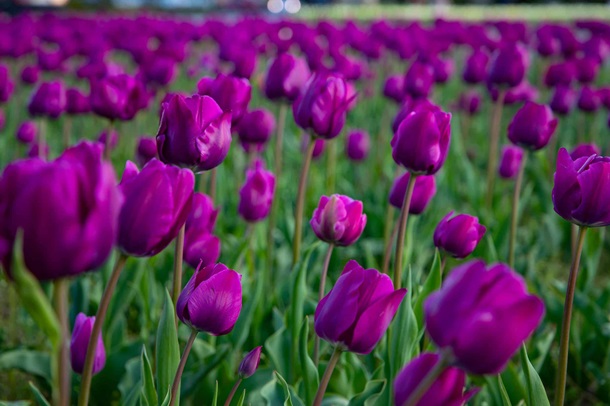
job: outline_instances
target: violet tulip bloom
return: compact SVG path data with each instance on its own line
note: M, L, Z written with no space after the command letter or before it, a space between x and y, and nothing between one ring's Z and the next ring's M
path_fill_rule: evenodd
M66 91L66 113L69 114L74 115L87 113L91 111L91 105L90 107L89 97L77 88L71 88Z
M84 366L90 339L95 321L95 316L88 317L81 311L77 316L75 321L70 343L70 358L73 371L79 374L83 373ZM92 372L94 376L104 368L106 361L106 354L101 332L100 332L93 363Z
M451 211L440 221L435 230L434 235L434 245L441 250L456 258L462 259L470 255L483 237L486 231L486 227L480 224L478 218L467 214L460 214L453 216L454 212Z
M325 149L325 145L326 141L320 138L316 138L310 141L315 143L314 145L312 157L314 160L319 158L323 153ZM302 137L301 148L301 152L306 153L310 137L306 134Z
M242 296L241 275L235 271L227 268L224 264L218 263L204 267L199 266L179 296L176 306L177 315L180 320L192 328L215 336L226 335L232 330L239 316L242 306Z
M211 97L195 95L188 98L175 94L168 103L163 103L159 129L156 137L159 156L163 162L190 168L198 172L212 169L220 165L227 155L231 142L231 113L225 113Z
M499 167L498 172L500 176L505 179L512 179L516 177L521 167L524 153L523 149L517 146L509 145L505 145L502 149Z
M545 74L544 79L544 83L547 87L566 86L570 86L570 85L576 76L576 67L573 61L565 61L564 62L556 63L549 66Z
M496 52L494 56L489 69L488 80L491 84L498 86L514 87L521 83L525 77L529 64L529 58L527 52L524 47L517 43L506 43L500 48Z
M576 102L576 94L571 88L563 86L559 86L554 89L549 105L554 113L563 116L568 115L573 108Z
M253 375L256 371L259 365L262 350L262 346L258 346L249 352L244 358L241 362L238 369L238 375L240 379L244 379L248 378Z
M552 196L555 212L568 221L581 226L592 227L600 227L610 225L610 157L594 155L573 160L565 148L561 148L558 153Z
M28 110L30 115L35 116L47 116L54 119L58 118L62 114L66 107L66 94L64 84L59 81L41 83L34 91L28 104Z
M593 144L579 144L570 152L570 156L573 161L577 160L578 158L587 157L587 158L592 155L601 155L601 150L597 145Z
M453 269L444 282L441 289L431 294L424 303L424 312L427 331L433 342L443 351L450 351L455 365L469 373L479 375L500 373L513 355L538 326L544 316L544 304L539 298L528 293L526 284L522 277L504 264L496 264L487 268L483 261L473 260Z
M120 75L110 76L99 79L95 79L91 81L91 85L90 102L92 111L98 115L106 118L110 120L129 120L133 119L138 111L146 107L148 103L149 97L142 83L129 75L121 74Z
M426 98L431 92L434 81L434 70L432 66L422 61L414 61L406 74L404 84L405 88L405 92L414 98Z
M584 112L590 113L594 112L598 110L601 104L601 98L599 94L596 90L589 86L583 86L578 96L577 105L580 110Z
M487 76L487 67L489 60L489 56L484 51L477 49L470 54L466 60L462 77L465 82L471 84L475 84L479 83L484 82Z
M420 175L415 181L414 189L409 208L409 213L416 215L420 214L425 210L429 203L436 193L436 181L434 175ZM402 207L410 177L410 172L406 172L395 179L389 193L389 201L391 205L400 210Z
M549 106L531 102L527 102L514 116L508 127L508 137L511 142L522 147L532 150L539 150L547 145L557 126L558 120L554 116Z
M351 245L357 241L361 235L366 225L367 217L363 212L363 205L361 201L354 200L347 196L335 194L329 197L325 196L321 197L317 207L313 212L310 224L314 232L319 239L328 243L340 246L346 246Z
M128 161L119 187L124 197L124 201L119 218L118 246L126 254L139 257L155 255L164 249L177 235L189 214L191 208L194 184L194 175L190 170L164 164L154 158L140 172L134 162Z
M396 103L400 103L405 99L406 95L404 88L405 84L404 85L405 80L404 75L392 75L387 78L384 84L383 93L384 96L396 102Z
M309 68L305 60L287 53L282 53L270 62L269 68L267 72L265 80L264 93L267 98L271 100L275 100L284 99L289 102L296 100L311 75Z
M466 373L455 367L448 367L438 377L418 402L415 406L463 406L470 398L476 394L476 389L464 393L464 388L466 381ZM410 361L397 375L394 382L394 406L403 406L421 382L440 360L440 355L433 353L423 353Z
M136 161L139 167L143 167L147 163L154 158L158 158L156 139L153 137L149 137L143 136L138 139L135 156Z
M274 133L276 124L274 115L269 111L265 109L257 109L246 113L242 118L238 126L238 133L240 142L246 151L254 150L260 153L271 136Z
M16 134L16 138L19 142L25 144L29 144L36 140L37 134L37 127L35 121L27 120L20 124L17 130Z
M26 84L34 84L39 80L40 74L40 69L35 65L31 65L29 66L25 66L22 70L20 74L21 81Z
M479 111L481 103L481 97L479 93L473 90L472 90L461 93L458 102L459 109L471 116L475 114Z
M275 177L272 172L265 170L262 161L259 160L255 162L253 169L247 169L245 182L239 192L240 196L238 208L238 214L248 222L255 222L260 221L266 218L270 212L274 197L275 189Z
M367 131L361 130L351 130L348 134L346 138L345 151L348 158L354 161L361 161L367 158L370 150L370 137Z
M318 304L315 312L314 321L315 332L319 337L348 351L360 354L367 354L371 352L385 333L406 293L404 288L395 291L391 278L375 269L364 269L355 260L350 260L346 265L341 275L331 290Z
M450 129L451 114L440 111L420 110L411 113L401 122L391 141L392 155L396 163L406 168L412 173L430 175L436 173L441 167L446 159L450 142L451 128Z
M251 87L250 82L246 79L220 74L214 79L205 77L200 80L197 85L199 95L204 96L210 96L225 113L230 113L231 123L234 125L238 123L247 110L251 97Z
M196 269L201 262L203 267L216 263L220 255L221 245L219 238L212 234L218 214L218 210L214 208L213 202L209 196L201 193L194 193L191 211L185 223L184 260L192 267Z

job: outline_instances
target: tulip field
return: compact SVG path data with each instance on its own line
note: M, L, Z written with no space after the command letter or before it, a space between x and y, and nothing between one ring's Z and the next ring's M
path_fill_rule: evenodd
M610 23L592 19L557 22L508 20L292 19L269 15L86 14L54 12L0 16L0 405L273 405L313 406L610 405L610 259L605 227L610 225L610 164L608 136L610 100Z

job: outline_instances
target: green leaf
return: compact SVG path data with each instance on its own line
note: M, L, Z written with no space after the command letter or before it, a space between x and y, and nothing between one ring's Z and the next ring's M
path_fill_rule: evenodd
M302 370L303 388L305 395L305 404L312 404L319 384L319 377L318 370L309 355L307 344L309 332L309 320L306 316L301 327L299 342L299 359Z
M545 390L544 386L540 377L536 370L528 358L527 351L524 343L520 351L520 356L526 384L528 401L528 405L533 406L551 406Z
M31 380L30 382L29 380L29 385L30 389L32 392L36 401L39 406L50 406L50 404L44 396Z
M265 283L265 277L257 277L254 291L240 315L230 337L234 344L234 348L241 348L248 337L248 335L251 331L251 327L255 311L258 304L260 303Z
M294 406L294 403L293 403L291 390L284 378L276 371L274 373L275 377L281 386L284 391L285 398L284 405L285 406Z
M52 381L51 362L50 356L46 353L35 351L19 349L19 350L8 351L0 354L0 371L14 369L18 369L29 374L41 377L50 382Z
M304 404L296 394L292 388L288 386L288 385L282 376L276 371L274 373L274 378L264 385L260 392L261 396L266 400L268 406L276 406L280 405L289 406L304 406Z
M374 401L377 397L383 390L386 384L386 379L380 379L378 380L372 380L367 383L363 392L350 399L348 406L365 406L368 400Z
M411 275L411 271L409 267L407 282L407 293L400 305L394 320L390 326L390 351L388 354L388 361L391 368L393 378L398 370L401 368L417 353L419 345L418 334L418 324L412 306L411 294L412 290Z
M154 406L158 404L158 398L157 393L155 389L154 377L149 359L146 350L145 344L142 348L141 361L141 377L143 385L142 386L142 393L143 399L147 405Z
M498 375L497 378L497 382L501 400L503 405L504 406L512 406L512 404L510 400L510 398L503 383L502 379L500 375Z
M218 380L216 380L215 385L214 398L213 396L212 406L217 406L218 401L219 389Z
M246 394L246 390L244 389L242 392L242 394L239 399L237 405L238 406L243 406L245 399Z
M286 373L290 370L291 362L291 345L290 340L291 338L289 332L283 327L282 327L269 337L265 342L264 348L270 359L274 367L281 373Z
M168 291L166 289L165 294L164 304L157 332L156 349L157 392L159 397L167 393L171 388L178 366L180 359L180 353L175 320L175 313L173 303ZM178 398L176 404L180 403Z
M146 262L140 259L137 263L135 270L129 269L129 272L124 272L117 284L117 287L113 295L113 298L109 307L105 323L107 327L104 330L109 337L118 326L119 328L118 322L120 319L119 315L125 315L129 306L138 292L139 292L138 287L143 274L146 268Z
M417 322L417 326L423 326L423 303L432 292L439 289L442 283L441 264L441 260L438 248L435 252L433 263L427 278L422 287L422 288L416 298L413 310Z

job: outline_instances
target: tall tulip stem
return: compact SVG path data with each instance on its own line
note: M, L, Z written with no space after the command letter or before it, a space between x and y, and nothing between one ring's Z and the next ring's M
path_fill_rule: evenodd
M176 372L176 374L172 385L169 406L173 406L175 404L177 395L181 380L181 377L192 346L197 336L198 332L197 330L193 329L186 344Z
M330 359L319 385L318 390L316 394L314 399L313 406L320 406L321 404L332 374L340 358L342 352L339 347L335 347L335 349Z
M510 227L509 242L508 263L509 267L513 268L514 264L516 237L518 219L520 192L522 188L523 178L528 156L528 151L526 150L523 156L523 159L521 163L515 183L512 204L512 209Z
M493 202L493 192L495 180L495 175L498 158L498 150L503 107L506 90L502 89L499 89L496 103L493 110L491 123L490 136L490 140L488 156L487 179L487 204L490 209Z
M318 304L324 296L325 292L325 286L329 265L332 254L334 248L334 244L329 243L327 251L325 257L319 287ZM319 358L320 338L316 334L314 342L314 362L317 367Z
M242 381L242 380L240 377L235 383L230 392L224 404L224 406L230 406L230 404Z
M405 233L408 220L410 205L417 177L417 175L411 172L409 179L405 196L403 201L399 223L399 229L397 237L394 273L394 280L393 280L395 289L400 289L402 282L402 260L405 242Z
M57 385L58 395L57 404L60 406L68 406L70 403L70 370L69 338L68 315L68 290L69 284L68 280L63 278L55 281L53 299L54 309L60 322L61 332L61 339L59 347L57 350L57 360L56 364L57 370Z
M101 300L96 316L89 341L81 382L81 390L79 398L79 406L87 406L89 403L89 395L93 371L93 366L99 338L112 295L116 287L119 278L128 257L121 253L117 259L112 274L104 291Z
M391 257L392 250L393 244L397 234L399 227L397 223L391 225L392 229L390 236L387 240L386 245L384 252L382 272L385 274L388 274Z
M182 289L182 275L183 255L184 249L185 227L186 224L183 224L176 238L175 243L175 251L174 262L173 277L172 298L175 305Z
M404 406L416 406L421 399L426 393L438 378L450 364L450 353L441 350L439 361L437 363L420 382L413 392L411 393Z
M303 215L305 194L307 183L309 168L312 160L315 141L311 136L308 142L305 156L300 176L298 188L295 215L295 225L293 243L293 265L297 263L300 253L300 248L302 235Z
M583 226L579 227L578 236L576 248L570 270L566 293L560 340L560 351L557 372L555 394L556 392L555 406L563 406L565 397L565 389L567 378L568 357L570 328L576 284L585 235L587 228Z

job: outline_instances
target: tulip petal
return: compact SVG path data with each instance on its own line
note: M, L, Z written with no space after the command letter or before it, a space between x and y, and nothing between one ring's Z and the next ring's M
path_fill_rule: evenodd
M582 198L582 194L581 187L578 181L578 176L573 162L568 152L565 148L561 148L558 153L557 158L556 171L554 177L554 187L552 193L552 198L555 210L560 216L569 221L572 219L572 212L581 204Z

